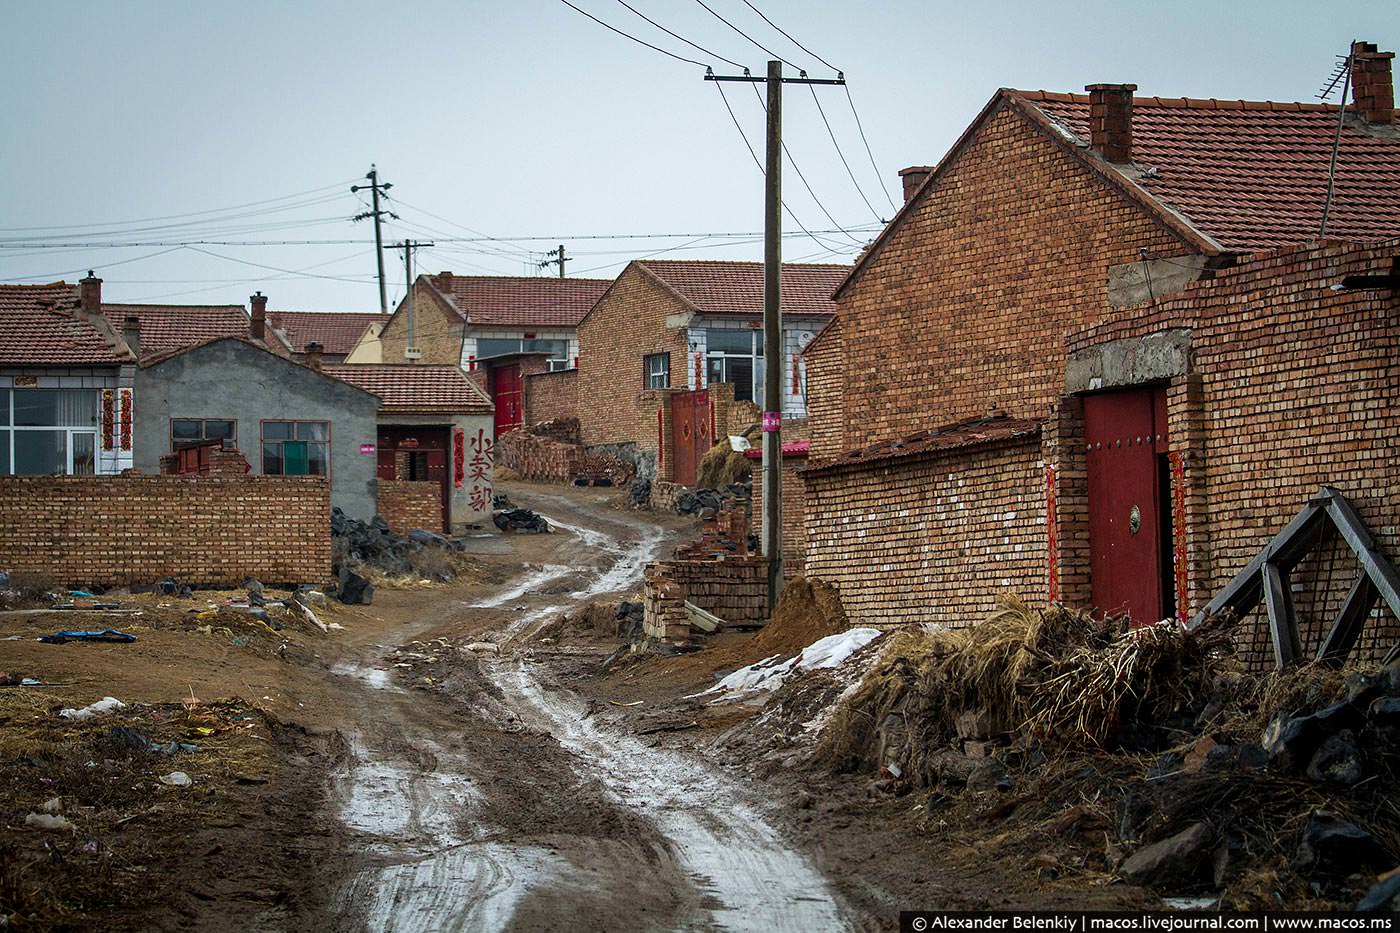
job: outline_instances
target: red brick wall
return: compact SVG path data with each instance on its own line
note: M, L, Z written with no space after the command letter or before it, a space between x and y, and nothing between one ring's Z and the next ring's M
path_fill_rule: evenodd
M380 478L377 482L376 504L378 512L388 523L392 532L404 534L415 528L441 533L443 526L442 501L442 489L439 483L432 481L387 480Z
M803 352L807 365L807 387L808 427L811 443L811 456L814 461L835 457L845 449L845 429L843 420L842 399L844 372L842 353L841 319L837 317Z
M651 274L634 265L625 271L579 326L580 351L577 404L584 444L631 442L646 450L656 450L656 402L645 392L643 358L652 353L669 352L672 388L686 388L687 348L681 332L666 328L666 316L686 311L684 304L655 281Z
M577 417L579 369L572 369L528 376L524 380L525 405L524 414L526 426L559 419Z
M807 465L806 456L788 456L783 458L783 466L780 477L781 493L781 544L784 578L803 574L806 550L805 511L806 488L799 471ZM764 494L760 461L754 461L752 500L754 534L761 536Z
M193 476L62 477L0 476L0 568L46 575L62 583L112 586L151 582L168 575L189 584L237 586L248 575L269 583L321 582L330 575L330 495L327 481L319 477Z
M807 574L835 585L852 625L877 625L931 621L951 629L977 623L994 610L997 596L1012 592L1030 600L1045 599L1045 502L1038 436L998 445L966 448L934 456L858 469L849 467L807 474Z
M1108 267L1138 260L1143 247L1161 256L1184 255L1189 249L1142 210L1130 204L1010 110L992 115L904 222L837 301L844 338L841 385L841 419L821 410L833 397L826 368L834 348L821 348L809 358L809 399L817 458L983 414L994 403L1014 417L1043 418L1061 393L1065 329L1105 317Z
M1331 291L1347 275L1387 273L1400 245L1393 242L1366 247L1330 243L1260 255L1190 286L1180 296L1122 311L1113 321L1071 332L1065 344L1071 353L1106 342L1182 327L1191 329L1193 373L1174 380L1168 391L1169 438L1172 449L1187 452L1188 521L1186 531L1189 611L1199 611L1324 484L1346 494L1392 561L1400 559L1400 298L1388 290ZM1331 623L1341 596L1354 578L1356 565L1348 553L1333 546L1298 568L1295 579L1304 589L1294 595L1307 651L1313 650ZM1393 643L1400 633L1387 611L1384 620L1369 619L1370 641ZM1270 654L1261 622L1249 649L1258 659ZM1314 603L1313 594L1331 577L1331 599Z

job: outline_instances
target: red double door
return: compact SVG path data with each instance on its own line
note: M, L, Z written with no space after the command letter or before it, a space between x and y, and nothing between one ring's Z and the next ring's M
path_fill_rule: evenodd
M1137 625L1148 624L1175 615L1175 596L1171 568L1170 483L1165 392L1158 388L1101 393L1084 397L1084 416L1087 459L1088 510L1091 552L1091 590L1094 607L1105 613L1127 613Z
M517 364L510 364L491 368L490 373L490 393L495 405L495 435L498 437L521 426L523 419L523 382L521 366Z
M674 393L672 399L672 428L673 478L675 483L688 486L697 483L699 462L712 445L708 391L701 390Z

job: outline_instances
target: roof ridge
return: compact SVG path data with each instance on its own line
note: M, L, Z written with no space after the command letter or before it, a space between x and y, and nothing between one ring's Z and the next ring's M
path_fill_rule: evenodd
M464 275L450 274L451 281L481 281L485 280L496 281L510 281L556 283L560 282L575 283L586 283L609 282L613 279L604 279L569 277L562 278L551 276L505 276L483 275ZM431 273L419 273L424 277L435 281L439 274Z
M1146 96L1133 96L1133 107L1162 107L1176 109L1221 110L1250 110L1274 112L1316 112L1337 113L1336 105L1310 102L1234 99ZM1024 100L1032 102L1038 101L1089 104L1090 95L1083 93L1006 88L1010 93ZM1352 104L1346 104L1346 110L1353 110Z

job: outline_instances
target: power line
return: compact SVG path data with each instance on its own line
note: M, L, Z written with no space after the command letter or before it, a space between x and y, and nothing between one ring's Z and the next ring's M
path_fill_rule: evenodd
M623 0L617 0L620 4L653 26L673 37L705 54L710 55L726 63L747 71L746 66L725 57L698 45L666 28L648 17Z
M292 270L228 256L217 253L197 247L190 246L185 248L201 254L252 267L283 273L298 275L304 275L306 270ZM356 277L317 275L308 275L306 277L363 284L364 276ZM311 266L306 269L315 268L318 266ZM319 265L331 264L327 262Z
M240 284L252 284L270 281L278 281L290 278L319 278L308 274L309 270L322 267L365 255L370 250L362 250L355 253L311 265L301 270L290 271L283 277L272 277L262 276L209 287L171 292L131 299L120 303L141 303L160 299L208 292ZM360 284L371 284L369 281Z
M26 281L51 279L56 276L60 277L83 272L89 268L85 265L75 269L71 269L54 272L24 276L10 277L10 281ZM182 247L176 246L158 252L109 263L103 264L103 268L107 268L141 261L178 251Z
M844 154L828 120L814 86L809 85L809 90L838 155L860 197L877 221L884 223L859 184Z
M867 139L847 83L844 85L847 98L854 117L858 130L871 164L873 170L880 185L880 189L885 196L892 210L897 213L898 209L885 186L883 177L880 173Z
M696 0L699 4L712 15L771 57L779 60L800 71L805 75L804 71L798 66L768 49L720 14L718 13L702 0Z
M655 51L682 62L696 65L700 67L709 68L707 64L675 54L629 34L606 23L576 6L568 0L559 0L564 4L587 18L609 30Z
M803 45L771 20L749 0L742 1L771 27L781 34L799 48L839 74L842 71Z

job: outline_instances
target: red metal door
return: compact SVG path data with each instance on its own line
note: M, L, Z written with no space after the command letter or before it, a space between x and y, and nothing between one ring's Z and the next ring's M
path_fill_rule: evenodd
M1166 449L1165 394L1158 388L1089 395L1084 400L1091 565L1091 589L1094 606L1105 613L1126 612L1137 624L1149 624L1163 618L1165 606L1162 567L1163 516L1158 452Z
M693 485L697 482L699 462L711 446L709 401L706 389L688 392L677 392L672 397L672 429L673 481L681 485Z
M520 426L522 422L523 406L522 377L520 364L514 364L497 367L492 370L492 393L495 404L495 431L497 437Z

